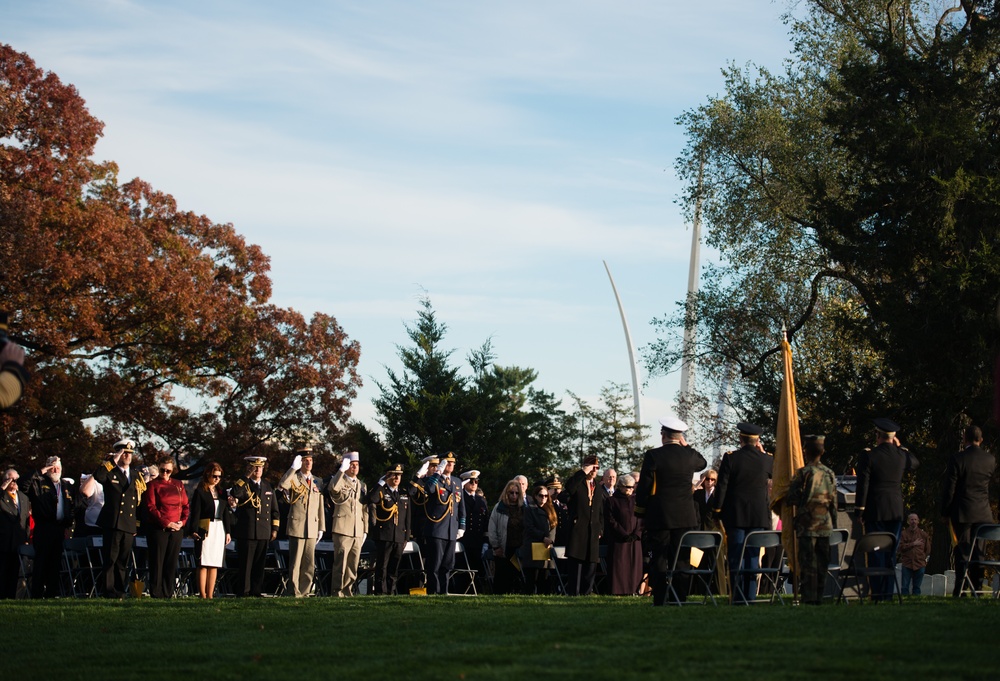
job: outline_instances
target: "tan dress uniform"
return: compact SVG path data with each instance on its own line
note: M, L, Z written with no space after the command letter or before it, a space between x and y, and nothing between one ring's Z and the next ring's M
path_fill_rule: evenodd
M290 468L279 481L279 488L288 492L289 508L286 526L289 542L289 582L297 599L306 596L310 593L315 572L315 546L320 536L326 529L323 495L315 478L311 473L305 474Z
M332 580L332 592L334 596L343 597L351 596L356 579L361 550L368 524L367 492L366 487L358 478L350 478L342 471L338 471L330 480L327 490L331 500L334 504L331 529L334 546L334 558Z

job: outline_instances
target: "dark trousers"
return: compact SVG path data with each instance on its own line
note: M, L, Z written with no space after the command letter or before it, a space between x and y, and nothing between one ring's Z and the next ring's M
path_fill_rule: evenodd
M953 551L955 570L955 581L953 591L953 596L958 597L962 591L968 566L968 561L970 546L972 550L971 559L976 560L982 559L983 541L978 541L972 547L972 539L980 524L957 523L952 520L952 527L958 542ZM969 573L969 577L975 590L978 591L982 588L982 584L984 571L982 567L974 567Z
M405 546L405 542L394 542L375 540L375 562L374 593L378 595L390 595L395 593L396 584L400 562Z
M449 576L454 567L455 559L455 540L448 540L430 537L426 538L428 559L426 564L427 578L427 589L429 594L447 594Z
M865 533L880 532L889 532L895 536L894 550L883 552L875 552L871 555L869 567L895 568L896 547L898 547L902 525L902 519L887 521L865 521ZM896 582L894 577L876 577L871 579L871 596L874 601L891 600L895 589Z
M584 561L573 558L568 558L568 582L566 585L568 595L575 596L581 595L585 596L593 593L597 571L598 563Z
M16 595L20 569L20 557L18 551L8 551L0 552L0 599L14 599Z
M824 594L830 559L830 552L829 537L821 537L799 536L797 540L798 548L799 587L801 602L809 604L820 604Z
M52 598L61 596L60 581L60 574L63 552L64 527L58 523L36 520L32 538L35 554L32 566L31 598Z
M494 570L493 593L498 595L516 593L522 592L521 575L520 571L510 559L515 556L516 552L512 552L500 557L494 556Z
M182 541L182 532L158 529L151 529L148 535L149 549L147 557L149 572L149 592L152 597L161 598L169 598L173 596L176 586L177 563Z
M266 556L269 540L245 539L237 539L236 545L237 551L237 565L238 573L237 596L253 596L258 597L262 595Z
M674 565L675 556L682 536L688 531L698 529L696 527L650 530L646 539L653 549L649 572L649 582L653 595L653 606L663 606L669 596L667 584L667 572L690 567L690 549L686 549L677 558L677 564ZM673 577L671 582L679 600L683 603L687 598L690 588L690 576L682 575Z
M134 542L134 534L117 530L105 530L103 537L103 548L104 568L101 577L101 584L105 596L110 597L121 598L125 596L127 591L127 575Z

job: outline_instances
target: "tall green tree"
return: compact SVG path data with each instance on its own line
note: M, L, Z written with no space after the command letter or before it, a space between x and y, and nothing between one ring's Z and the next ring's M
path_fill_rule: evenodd
M566 416L553 395L532 387L537 375L533 369L498 365L490 341L468 354L466 372L451 362L453 351L441 348L448 327L439 321L428 298L423 298L416 323L406 328L412 345L397 348L403 371L387 370L388 382L378 385L381 393L374 403L390 456L400 456L411 470L418 467L420 459L427 455L455 451L461 470L476 468L483 473L483 486L488 493L497 491L514 475L523 474L533 481L551 472L568 457L566 439Z
M1000 10L996 3L965 0L945 9L935 2L876 0L812 0L795 4L787 17L795 47L783 73L729 67L724 94L681 116L690 141L676 167L688 183L683 202L690 216L700 204L708 242L721 254L718 264L706 268L694 315L686 320L682 310L657 322L665 334L646 352L651 369L665 372L683 359L675 335L687 320L697 324L700 341L688 359L698 363L703 394L714 396L724 376L731 376L733 416L772 423L776 414L781 328L786 326L795 351L797 396L805 430L829 433L828 446L842 465L870 439L870 417L887 413L905 426L905 438L925 456L912 501L929 513L944 455L958 448L960 429L970 421L991 426L991 366L999 345L995 316L1000 288L1000 116Z

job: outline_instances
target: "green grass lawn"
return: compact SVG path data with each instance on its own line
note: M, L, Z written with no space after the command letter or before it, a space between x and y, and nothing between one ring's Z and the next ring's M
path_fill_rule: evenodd
M4 602L0 607L4 623L5 678L39 679L169 679L189 681L220 679L489 679L530 677L603 679L636 678L756 681L760 679L992 679L998 668L996 641L1000 615L1000 602L923 598L897 605L785 606L652 608L647 598L481 597L358 597L351 599L293 599L134 601L73 600Z

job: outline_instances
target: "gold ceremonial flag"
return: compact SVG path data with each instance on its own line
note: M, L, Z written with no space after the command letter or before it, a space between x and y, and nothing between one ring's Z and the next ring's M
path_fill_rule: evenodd
M782 338L782 351L784 371L780 397L775 456L773 464L772 509L780 515L782 524L782 539L790 570L797 574L797 557L795 549L794 523L791 507L783 503L793 476L804 464L797 409L793 376L791 347L787 340Z

